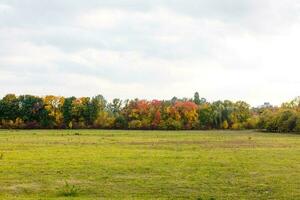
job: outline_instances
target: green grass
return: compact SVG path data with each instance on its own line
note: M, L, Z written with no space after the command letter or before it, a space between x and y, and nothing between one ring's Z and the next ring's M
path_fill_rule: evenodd
M219 131L183 131L179 132L171 131L167 132L159 131L114 131L92 130L10 130L0 130L0 199L162 199L300 199L300 135L260 133L248 131L233 132Z

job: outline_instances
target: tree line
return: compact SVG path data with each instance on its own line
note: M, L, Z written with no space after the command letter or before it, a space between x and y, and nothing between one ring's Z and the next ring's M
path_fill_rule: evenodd
M268 106L264 106L253 108L247 103L243 101L232 102L228 100L222 101L209 102L204 98L200 98L196 91L193 98L186 98L180 99L175 97L170 100L151 100L153 101L135 99L131 100L127 100L113 99L110 103L101 95L91 97L68 97L68 98L50 95L41 97L30 95L23 95L17 96L13 94L8 94L0 100L0 128L25 128L32 129L36 128L59 129L91 128L112 129L134 129L157 130L194 130L227 129L237 130L248 129L261 129L273 132L300 132L300 99L297 98L290 102L282 104L280 107Z

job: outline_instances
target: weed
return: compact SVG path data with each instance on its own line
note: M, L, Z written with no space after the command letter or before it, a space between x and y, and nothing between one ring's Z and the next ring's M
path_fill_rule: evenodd
M66 180L65 182L65 184L62 188L60 192L61 197L62 196L69 197L74 197L78 195L80 191L80 190L77 186L69 184Z

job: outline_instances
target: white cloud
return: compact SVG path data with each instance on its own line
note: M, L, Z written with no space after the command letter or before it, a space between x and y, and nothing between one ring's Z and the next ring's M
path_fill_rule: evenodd
M298 53L300 49L300 25L299 2L295 0L279 1L280 0L244 1L221 0L188 2L184 1L172 2L168 0L148 2L144 1L133 2L125 1L121 5L119 1L91 1L89 5L79 0L72 4L65 1L54 1L47 4L31 1L26 2L31 6L24 6L23 2L11 1L0 5L0 14L3 18L0 22L0 95L10 92L22 93L90 96L101 93L109 98L117 97L124 98L170 98L174 96L192 96L194 91L199 91L201 95L211 100L223 99L244 100L255 106L267 101L278 104L300 94L299 65Z
M79 23L83 28L100 29L108 29L113 28L119 25L119 24L123 19L124 15L126 15L126 13L125 13L120 10L112 9L114 10L101 9L100 10L92 11L85 13L80 16L79 17Z
M13 11L13 8L10 6L5 4L1 4L0 2L0 15L1 13L5 14L5 13Z

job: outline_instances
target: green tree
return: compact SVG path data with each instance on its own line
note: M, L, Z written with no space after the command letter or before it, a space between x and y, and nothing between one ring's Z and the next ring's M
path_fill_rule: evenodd
M3 120L10 120L15 121L19 115L19 101L15 94L7 94L0 102L0 121Z
M212 107L209 103L205 103L205 104L200 105L197 111L198 113L198 120L199 128L202 129L209 129L213 128L214 115Z
M198 92L197 91L194 95L194 97L193 102L198 105L200 105L201 102L200 97Z
M68 97L67 99L66 97L62 107L63 120L66 127L71 127L69 126L72 121L72 107L73 101L77 98L73 97Z
M42 98L30 95L23 95L18 97L19 104L20 118L26 123L28 128L46 127L49 127L51 119L50 118L46 109Z

